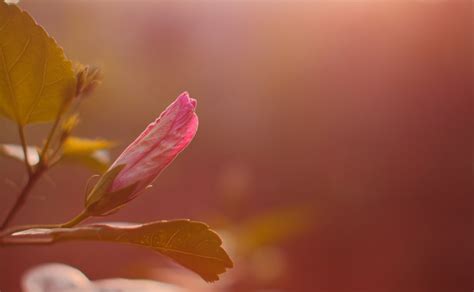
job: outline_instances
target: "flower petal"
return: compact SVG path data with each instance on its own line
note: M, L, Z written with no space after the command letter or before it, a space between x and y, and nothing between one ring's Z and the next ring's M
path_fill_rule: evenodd
M198 119L195 113L196 104L196 100L190 98L188 93L184 92L152 123L148 126L142 134L131 144L126 149L113 164L111 168L116 165L125 164L125 167L113 182L110 191L118 190L137 182L139 183L133 195L134 196L145 188L154 181L164 168L166 168L176 157L192 140L197 130L198 124Z

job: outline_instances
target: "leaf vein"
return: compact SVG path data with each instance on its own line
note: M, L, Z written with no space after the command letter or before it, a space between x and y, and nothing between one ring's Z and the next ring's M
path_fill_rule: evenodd
M11 16L7 18L7 19L1 27L0 25L0 32L4 30L10 22L13 17Z
M16 102L16 99L12 86L9 71L8 73L7 68L4 51L3 47L0 46L0 51L2 56L2 60L5 77L8 85L10 96L11 102L13 106L14 110L14 114L17 121L17 122L21 122L19 120L20 116L19 118L18 106Z
M182 229L177 229L170 237L164 246L167 247L171 245L172 243L172 241L174 238Z
M157 250L165 253L170 252L196 257L211 260L213 260L224 263L225 261L222 259L215 257L198 254L181 250L163 247L155 247Z
M23 47L21 51L18 55L14 61L11 65L9 69L8 67L8 72L11 72L12 70L17 64L24 55L29 46L31 42L31 36L29 36Z
M58 79L51 82L45 84L45 87L51 86L55 84L60 82L61 81L65 79L66 78L62 77Z
M29 70L27 74L24 74L23 78L17 82L17 83L13 85L13 88L16 88L20 86L24 81L28 79L28 78L31 74L31 70L30 72Z
M25 118L25 123L27 123L33 111L37 106L41 100L41 96L43 92L45 85L45 81L47 68L48 58L48 49L46 43L45 46L45 54L43 68L43 72L42 77L41 86L38 92L38 93L34 99L34 101L27 114ZM47 43L47 39L43 39L46 41Z

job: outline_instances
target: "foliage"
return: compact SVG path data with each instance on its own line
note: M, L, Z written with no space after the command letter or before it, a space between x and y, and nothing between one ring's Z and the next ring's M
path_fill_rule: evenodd
M135 225L111 223L105 224L79 225L90 216L105 216L123 206L149 186L157 177L191 141L197 129L197 117L194 111L197 102L184 93L154 122L126 149L110 168L108 150L115 144L107 140L76 137L72 133L79 120L78 108L83 98L90 95L103 79L100 68L71 62L64 54L62 49L30 15L16 6L0 2L0 115L14 122L18 128L20 144L0 144L0 154L24 162L29 179L18 195L14 204L1 224L0 246L28 244L45 244L71 240L90 240L126 243L145 246L162 254L200 275L205 281L214 281L233 264L222 245L221 238L204 223L187 220L161 221ZM61 162L75 162L99 172L105 172L87 194L84 209L81 213L66 223L49 225L18 226L7 228L27 199L38 180L52 167ZM28 145L24 129L26 125L40 122L52 122L51 129L43 145L33 146Z
M0 10L0 110L4 116L22 125L37 122L45 122L54 120L59 112L71 101L76 85L76 81L71 62L65 58L63 51L57 44L27 13L22 11L16 6L2 3Z
M3 238L3 244L27 244L32 241L46 244L70 240L87 240L116 242L133 244L150 248L171 258L178 263L194 271L207 281L214 281L218 279L217 275L224 272L226 268L232 267L232 262L221 246L222 242L218 235L204 223L185 220L174 220L172 221L161 221L144 224L126 224L120 223L94 224L71 228L30 229L14 233Z

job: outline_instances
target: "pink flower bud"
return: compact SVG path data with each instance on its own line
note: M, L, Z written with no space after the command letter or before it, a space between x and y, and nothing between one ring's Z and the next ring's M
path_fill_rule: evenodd
M123 167L116 175L111 182L107 182L107 186L105 190L100 187L102 181L99 181L88 197L86 203L89 211L102 214L122 205L134 198L154 181L158 176L192 140L197 130L198 124L198 118L194 111L196 107L196 100L189 97L188 93L184 92L152 123L143 131L135 141L128 146L111 166L108 172L113 173L113 169L119 166ZM102 180L106 180L107 172Z

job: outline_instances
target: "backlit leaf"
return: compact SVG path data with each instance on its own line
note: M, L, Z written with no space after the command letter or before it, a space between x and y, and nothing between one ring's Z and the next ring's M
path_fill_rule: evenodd
M172 259L183 266L199 274L204 280L211 282L219 279L218 275L233 267L233 263L225 251L221 246L222 242L219 236L204 223L185 220L174 220L172 221L160 221L139 225L131 224L95 224L72 228L40 229L32 229L15 233L7 237L2 238L3 244L46 244L70 240L92 240L118 242L138 245L150 248Z
M76 81L71 62L66 59L62 50L56 43L26 12L22 11L15 5L9 5L0 0L0 113L21 125L37 122L45 122L53 120L64 104L73 97L76 89Z
M112 142L100 139L89 139L74 137L68 137L64 143L63 148L63 154L62 159L66 162L71 162L80 163L94 170L94 171L103 172L108 168L110 161L109 155L107 150L114 146Z
M97 140L90 139L86 139L75 137L68 137L63 146L63 156L61 157L62 161L82 164L98 172L104 172L108 168L110 161L108 149L115 145L111 142L106 140L96 139ZM11 144L0 144L0 155L16 159L16 160L23 161L24 157L23 151L21 145ZM40 159L37 147L33 146L27 146L27 151L29 163L32 165L36 165Z
M1 155L15 159L23 162L24 160L24 153L21 145L11 144L0 144L0 155ZM33 146L27 146L27 150L28 162L32 165L36 165L39 161L39 154L37 148Z
M100 139L90 139L75 137L69 137L65 142L63 149L63 153L70 155L86 153L92 153L98 150L108 149L114 146L114 143L106 140Z

